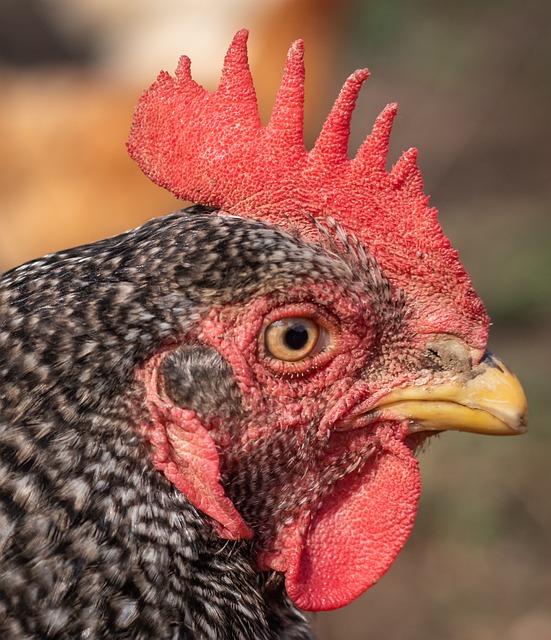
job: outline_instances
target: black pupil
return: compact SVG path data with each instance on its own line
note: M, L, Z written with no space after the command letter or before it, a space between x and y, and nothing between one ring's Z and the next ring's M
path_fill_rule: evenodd
M308 331L304 325L298 324L293 324L287 331L285 334L285 343L288 348L295 350L299 350L303 348L308 342L309 336Z

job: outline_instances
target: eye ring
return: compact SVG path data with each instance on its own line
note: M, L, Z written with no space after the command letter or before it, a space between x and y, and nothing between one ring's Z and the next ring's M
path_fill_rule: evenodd
M264 338L266 352L273 358L280 361L293 363L302 361L321 352L329 341L329 337L326 329L310 318L297 316L278 319L265 329Z

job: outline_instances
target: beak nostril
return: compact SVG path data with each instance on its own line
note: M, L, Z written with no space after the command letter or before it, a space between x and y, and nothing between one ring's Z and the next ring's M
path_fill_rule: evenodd
M446 334L432 335L426 344L427 354L427 361L429 368L436 370L444 370L456 373L465 373L472 370L472 363L471 352L467 344L459 338Z

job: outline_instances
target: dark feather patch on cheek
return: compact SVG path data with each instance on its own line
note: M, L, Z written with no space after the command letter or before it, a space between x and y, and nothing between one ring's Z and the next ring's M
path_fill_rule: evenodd
M234 416L241 412L242 400L241 393L236 383L230 366L214 348L201 345L182 346L164 359L160 369L161 375L159 383L170 400L180 407L192 410L200 416L204 417L213 416Z

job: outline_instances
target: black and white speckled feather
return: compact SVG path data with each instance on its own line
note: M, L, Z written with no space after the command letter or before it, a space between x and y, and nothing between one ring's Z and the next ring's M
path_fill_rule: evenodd
M133 377L137 366L167 343L192 334L196 323L212 305L243 300L280 287L296 277L329 278L346 274L346 264L286 233L259 222L209 214L208 210L194 208L152 221L134 231L94 244L47 256L4 274L0 280L0 638L21 639L107 638L150 639L204 638L256 640L281 638L299 640L312 637L304 617L287 598L281 575L256 573L251 565L248 541L230 542L218 538L209 521L152 465L146 445L135 428L143 416L142 390ZM197 374L198 362L183 355L179 366ZM224 395L238 394L228 381ZM179 395L190 395L183 383Z

